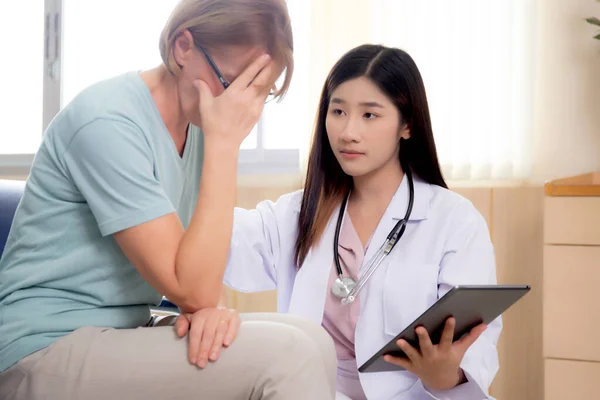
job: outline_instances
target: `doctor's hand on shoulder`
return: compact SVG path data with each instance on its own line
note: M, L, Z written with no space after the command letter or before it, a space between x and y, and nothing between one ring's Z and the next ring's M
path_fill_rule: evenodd
M215 362L218 358L222 347L227 347L231 345L237 334L241 322L238 312L233 309L229 309L222 307L216 308L208 308L202 309L194 313L184 313L179 315L175 323L175 329L178 336L183 338L187 333L188 337L188 359L191 364L195 364L200 368L204 368L210 361Z
M439 344L433 345L426 329L422 326L415 329L419 339L419 351L401 338L397 343L408 358L395 357L387 355L383 358L387 361L400 366L416 375L421 381L425 387L435 390L449 390L462 383L466 382L466 378L460 364L467 350L487 328L484 324L476 326L467 334L453 343L455 322L454 318L447 318Z

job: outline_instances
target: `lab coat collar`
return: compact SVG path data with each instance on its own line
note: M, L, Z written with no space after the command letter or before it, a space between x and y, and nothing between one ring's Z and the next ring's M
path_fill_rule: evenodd
M369 247L365 256L365 260L370 260L374 254L384 242L389 233L399 220L404 218L408 206L409 196L409 187L408 180L405 175L402 180L386 211L380 221L371 239ZM430 203L434 193L431 185L421 179L413 172L414 195L413 208L408 223L416 222L427 219ZM364 262L361 268L361 272L364 272L363 267L368 263Z
M409 221L418 221L427 219L428 210L432 194L432 190L431 185L419 178L413 173L414 195L413 209L409 217ZM405 175L402 180L389 205L385 214L387 218L391 217L394 222L404 218L408 205L410 194L408 180ZM349 251L352 247L340 239L339 245ZM342 227L347 221L347 214L345 214ZM335 219L337 222L337 214Z
M408 221L417 221L427 219L430 202L433 192L431 185L420 178L413 172L414 194L413 208ZM405 174L395 194L392 199L388 208L391 217L396 220L404 218L408 206L409 198L409 186L407 178Z
M415 189L413 209L408 221L417 221L427 219L430 201L433 195L433 191L430 184L424 181L413 173L414 191ZM408 179L404 176L388 207L387 211L391 211L390 215L396 220L403 219L408 205L409 195L409 190ZM329 225L336 222L340 211L339 206L333 214ZM299 213L301 208L301 202L298 202L296 211Z
M320 324L323 316L329 274L333 265L333 242L335 234L335 227L341 207L337 207L330 219L320 240L308 253L304 263L295 276L295 283L292 290L289 309L290 313L304 316ZM404 218L409 198L408 179L403 179L375 231L372 242L378 244L369 246L365 259L367 261L384 241L389 232L394 226L398 219ZM415 191L413 209L408 223L426 219L429 209L429 205L434 193L431 185L423 181L413 174L414 186ZM368 292L368 284L364 290Z

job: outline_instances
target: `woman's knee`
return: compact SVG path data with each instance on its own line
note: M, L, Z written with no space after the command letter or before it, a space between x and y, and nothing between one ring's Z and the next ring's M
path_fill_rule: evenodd
M321 350L316 341L302 330L292 325L273 321L246 321L242 323L238 337L234 342L232 348L237 345L243 347L246 354L254 359L257 364L272 365L276 364L285 370L292 370L296 367L322 364Z
M292 326L302 331L315 342L324 353L334 353L335 351L334 344L332 339L322 326L307 318L291 314L281 313L248 313L241 316L243 321L267 321L276 322Z
M267 321L281 324L297 330L303 333L305 339L312 341L319 353L326 373L335 374L337 363L337 359L333 340L323 327L309 319L291 314L277 313L251 313L242 315L242 321Z
M290 314L286 314L288 319L288 323L301 330L315 342L320 350L324 358L332 358L334 361L336 357L334 343L332 338L322 326L309 319Z
M263 382L271 382L269 391L275 390L279 393L288 393L284 398L295 399L304 399L309 398L334 399L335 386L331 377L335 375L335 368L324 360L321 347L314 338L303 330L294 325L271 320L244 320L238 339L242 339L242 346L252 355L254 371L259 373L257 380L260 387Z

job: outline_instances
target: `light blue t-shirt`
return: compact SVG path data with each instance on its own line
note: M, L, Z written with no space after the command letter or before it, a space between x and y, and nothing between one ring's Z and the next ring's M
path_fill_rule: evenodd
M161 295L145 281L124 255L112 237L114 233L174 212L178 213L184 227L188 225L194 208L199 188L203 153L203 136L198 128L190 126L182 158L178 152L146 85L135 71L97 83L85 90L57 115L44 134L43 141L35 157L22 200L17 210L5 250L0 263L0 373L22 358L49 345L57 339L82 326L103 326L119 328L133 328L147 324L150 317L149 307L160 303Z

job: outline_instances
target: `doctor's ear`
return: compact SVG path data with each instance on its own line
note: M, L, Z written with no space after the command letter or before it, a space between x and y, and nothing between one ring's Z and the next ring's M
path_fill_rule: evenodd
M411 134L410 129L407 123L403 123L403 124L400 129L399 136L401 138L407 140L411 137Z

